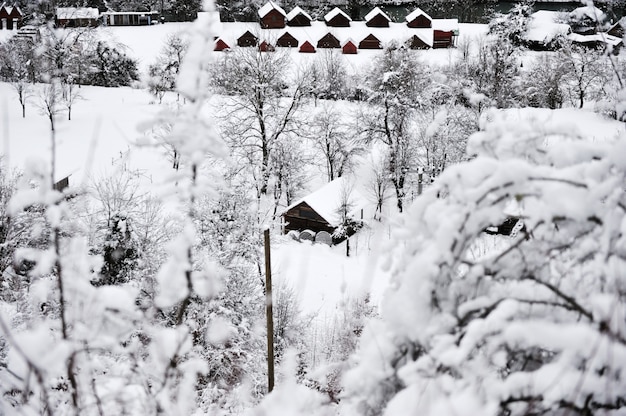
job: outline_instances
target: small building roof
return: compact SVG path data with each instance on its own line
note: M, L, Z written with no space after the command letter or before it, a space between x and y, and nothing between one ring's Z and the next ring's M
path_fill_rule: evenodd
M579 7L573 10L570 14L570 19L575 20L580 20L589 19L594 22L602 22L607 18L604 12L598 8L592 5L586 5L588 6Z
M313 20L311 16L305 11L298 6L297 6L286 15L287 20L291 20L297 16L297 15L301 14L310 20Z
M352 19L344 12L340 9L340 8L336 7L333 9L324 16L324 20L326 21L330 21L331 20L338 15L341 15L345 17L348 21L352 21Z
M458 19L432 19L432 30L451 31L459 31L459 24Z
M307 204L333 227L340 225L342 219L339 210L347 195L349 210L348 215L360 218L360 210L364 208L368 203L367 201L356 188L346 177L340 177L326 184L317 190L289 206L283 213L284 214L290 210L303 202Z
M409 13L405 18L406 22L410 22L417 18L418 16L422 15L432 21L432 18L425 12L421 9L420 8L416 8L413 12Z
M536 12L531 15L527 31L525 35L525 40L532 42L547 44L559 36L565 36L569 34L571 30L570 26L565 23L560 23L562 16L561 12L545 11L541 10Z
M274 2L270 0L258 10L258 13L261 18L265 16L272 10L276 10L280 12L283 16L287 15L284 9L283 9L275 3Z
M603 43L607 45L616 46L622 44L623 40L621 38L604 33L599 33L595 34L585 35L574 33L569 33L568 37L572 42L579 43Z
M386 18L389 22L391 19L383 10L378 7L376 7L370 11L365 17L364 19L366 22L369 21L379 14Z
M64 7L58 7L56 10L56 15L57 19L97 19L99 16L99 10L96 8L86 8Z

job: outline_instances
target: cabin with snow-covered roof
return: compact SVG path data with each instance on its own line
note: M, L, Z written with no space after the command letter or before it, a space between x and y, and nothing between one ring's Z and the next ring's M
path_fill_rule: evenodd
M9 6L3 3L0 7L0 29L5 30L15 30L19 29L22 25L23 19L23 14L21 10L17 5Z
M359 44L359 49L382 49L382 45L380 40L375 36L372 34L370 34L364 38Z
M345 54L357 54L357 47L353 40L352 39L348 39L342 43L342 53Z
M340 177L326 184L317 190L292 204L282 213L283 225L283 231L286 235L291 231L299 231L309 230L315 233L326 231L332 235L343 222L342 206L344 206L347 218L356 221L362 221L364 210L368 203L366 199L344 177ZM333 239L336 244L341 239Z
M317 44L317 48L340 48L341 46L340 42L331 32L328 33L318 40Z
M324 20L327 26L334 27L349 27L352 20L348 15L339 8L337 6L333 9L324 16Z
M284 32L277 40L276 45L280 47L298 47L299 43L299 41L293 36L288 32Z
M425 12L422 9L418 8L406 16L405 21L407 22L407 26L411 28L432 28L432 18Z
M307 26L311 26L311 21L313 20L309 14L298 6L296 6L286 17L288 27L289 26L300 27Z
M366 26L371 27L389 27L390 21L391 23L391 18L384 12L378 7L376 7L368 13L365 17Z
M279 6L271 0L263 6L258 10L260 21L261 28L268 29L285 28L285 20L287 15L285 11Z
M224 51L230 49L229 45L223 40L220 38L218 38L215 43L214 51Z
M306 41L300 46L299 53L316 53L316 49L315 48L309 41Z
M414 33L405 44L411 49L415 49L422 50L431 48L433 44L433 37L431 32L429 37L427 33Z
M237 39L237 45L241 47L253 47L258 45L258 38L249 31L247 31Z

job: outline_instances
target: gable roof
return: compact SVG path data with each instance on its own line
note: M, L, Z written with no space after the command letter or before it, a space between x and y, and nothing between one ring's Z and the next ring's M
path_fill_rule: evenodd
M425 16L427 18L432 21L432 18L425 12L421 9L420 8L416 8L415 10L406 16L405 21L410 22L414 20L421 15Z
M341 216L338 211L343 201L344 197L347 193L348 199L350 216L360 218L360 210L367 205L367 201L349 181L344 177L340 177L326 184L312 193L297 201L285 209L284 214L304 201L308 205L330 225L335 227L341 224Z
M349 21L353 21L352 20L345 12L343 12L340 8L336 7L333 9L324 16L324 20L327 22L331 20L335 17L339 15L340 15L344 17Z
M270 0L258 10L258 13L261 18L267 15L270 11L275 10L279 11L283 16L286 16L286 12L279 6L272 1Z
M301 14L307 18L308 20L312 20L312 17L305 11L298 6L297 6L286 16L287 20L291 20L295 18L297 15Z
M383 11L378 7L376 7L370 11L365 17L363 20L368 21L380 14L381 15L389 21L391 21L391 18Z

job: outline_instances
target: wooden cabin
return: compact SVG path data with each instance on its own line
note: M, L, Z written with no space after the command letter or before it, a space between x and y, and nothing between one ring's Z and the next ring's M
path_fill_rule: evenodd
M448 48L454 46L454 40L455 36L453 31L433 30L433 43L432 47L435 49L440 48Z
M23 14L21 10L18 6L7 6L3 3L0 7L0 30L15 30L19 29L22 25L23 19Z
M391 18L378 7L376 7L365 16L366 26L371 27L389 27L389 23L391 22Z
M427 41L416 34L413 34L406 43L409 48L412 49L429 49L432 47L431 46Z
M262 52L273 52L275 51L275 47L270 43L264 40L264 41L261 42L259 46L259 51Z
M287 24L289 26L298 27L311 26L311 22L312 20L311 16L302 9L297 6L286 16Z
M343 11L337 7L336 7L324 16L324 20L327 26L332 27L349 27L352 19Z
M302 53L315 53L316 51L315 47L308 41L305 41L300 47L299 52Z
M214 50L217 51L224 51L230 49L229 45L224 41L222 39L218 38L216 41Z
M414 10L414 11L407 15L405 19L408 27L413 28L432 28L432 18L422 10L418 8Z
M284 28L285 26L286 13L282 8L270 0L263 6L258 10L258 14L260 18L260 22L261 28L268 29Z
M618 37L619 38L623 38L625 33L624 27L625 29L626 25L626 18L624 17L610 27L606 33L612 36Z
M99 23L99 9L94 8L57 7L55 21L57 27L96 27Z
M359 49L382 49L381 41L375 36L372 34L370 34L361 41L358 45Z
M279 37L276 43L277 46L282 47L298 47L299 43L299 41L289 33L285 32L284 34Z
M343 43L342 48L342 53L345 54L357 54L357 46L350 38Z
M341 45L339 41L335 36L330 33L325 34L321 39L320 38L317 44L317 48L341 48Z
M286 208L282 214L283 226L283 231L286 235L291 231L299 231L310 230L315 234L321 232L327 232L332 235L347 220L355 223L362 222L364 209L368 202L360 193L349 184L346 178L340 177L330 182ZM346 217L342 217L340 207L346 203L349 207ZM334 244L346 237L339 238L333 237Z
M237 39L237 45L241 47L253 47L258 45L258 38L249 31L247 31Z

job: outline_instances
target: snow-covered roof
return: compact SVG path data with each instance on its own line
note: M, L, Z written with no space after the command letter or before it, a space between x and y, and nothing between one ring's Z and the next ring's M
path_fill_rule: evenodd
M57 19L97 19L99 16L99 10L96 8L84 8L64 7L60 7L56 9L56 15Z
M432 29L436 30L449 31L459 31L459 24L458 19L431 19Z
M409 14L405 17L406 22L410 22L414 20L421 15L425 16L427 19L432 21L432 18L425 12L421 9L417 7L414 11Z
M383 11L378 7L376 7L370 11L364 18L365 22L369 21L375 17L376 17L376 15L380 14L384 17L389 21L391 21L391 18Z
M581 43L601 42L612 46L618 46L623 42L622 38L621 38L604 33L600 33L588 35L583 35L575 33L571 33L567 36L572 42Z
M427 45L430 47L434 46L433 45L434 35L433 30L429 29L414 29L409 33L416 36L421 40Z
M272 10L276 10L280 12L283 16L287 16L285 10L272 1L270 0L258 10L258 13L261 18L265 16Z
M547 44L559 36L566 36L571 30L569 25L565 23L559 23L562 19L562 12L546 11L541 10L532 14L530 19L525 37L528 41Z
M326 21L330 21L331 20L338 15L342 15L343 16L350 21L352 21L352 19L344 12L340 9L340 8L336 7L333 9L324 16L324 20Z
M323 218L333 227L340 225L341 221L341 217L338 211L347 196L349 208L349 215L360 219L360 211L369 203L356 188L352 182L345 177L340 177L326 184L317 190L289 206L285 211L286 212L304 202L308 205Z
M313 20L311 16L305 11L298 6L296 6L292 11L287 14L287 20L291 20L297 16L297 15L301 14L307 18L309 20Z
M237 39L248 30L263 39L269 39L273 44L287 32L298 41L300 47L306 40L314 46L326 34L331 33L342 43L349 38L354 40L357 45L370 34L378 39L383 47L393 41L403 43L410 39L415 34L431 47L433 43L433 28L410 28L404 23L389 22L389 27L368 27L364 21L351 22L350 27L328 27L324 21L312 21L310 26L294 26L277 29L261 29L259 23L225 22L221 23L222 28L214 33L229 45L233 46L237 44Z
M586 6L580 7L573 10L570 14L570 18L573 20L578 20L589 19L595 22L601 22L605 20L606 16L604 12L596 7L592 5L588 5Z

